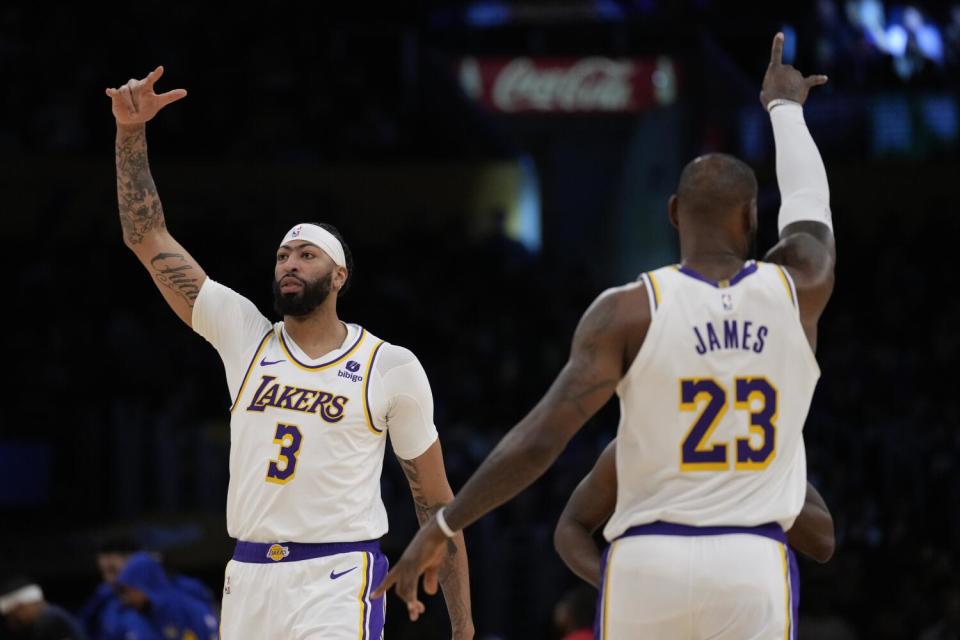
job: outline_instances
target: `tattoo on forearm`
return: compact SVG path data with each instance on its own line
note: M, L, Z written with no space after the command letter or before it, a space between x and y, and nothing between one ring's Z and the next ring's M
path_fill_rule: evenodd
M453 539L447 540L447 553L439 572L439 578L453 629L462 629L472 625L471 611L469 604L469 583L466 579L467 574L466 557L458 553L463 543L463 536L460 534ZM408 480L413 498L418 521L422 525L433 516L445 503L431 503L425 495L416 465L411 461L397 458Z
M187 260L183 254L167 253L159 253L150 262L153 274L157 281L181 296L192 308L199 293L200 287L200 282L191 263Z
M149 167L145 131L145 127L131 131L118 131L115 150L115 156L117 176L117 190L120 219L125 239L132 244L141 244L146 234L166 228L162 207Z

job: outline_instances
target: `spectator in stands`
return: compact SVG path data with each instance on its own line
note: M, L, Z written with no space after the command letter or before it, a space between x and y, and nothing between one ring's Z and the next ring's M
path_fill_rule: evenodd
M596 591L586 585L579 585L565 593L554 609L553 617L554 625L562 640L591 640L593 636L593 622L595 614Z
M92 640L127 640L129 631L138 637L144 637L145 630L150 628L150 621L135 608L126 606L121 602L116 590L117 579L131 557L141 550L139 543L131 537L123 536L104 540L97 554L97 565L103 580L81 611L81 617L87 632ZM183 593L196 599L208 607L212 601L211 593L204 584L197 580L185 576L175 575L168 577L171 584Z
M164 638L183 640L216 640L218 636L218 622L211 607L193 595L179 589L166 575L159 562L147 553L140 552L131 556L117 577L116 589L122 604L140 613L146 624L132 633L128 632L123 640L150 640Z
M34 640L86 640L87 636L83 632L80 623L60 607L47 603L39 585L27 579L15 579L0 587L0 615L5 619L6 625L11 631L13 639Z

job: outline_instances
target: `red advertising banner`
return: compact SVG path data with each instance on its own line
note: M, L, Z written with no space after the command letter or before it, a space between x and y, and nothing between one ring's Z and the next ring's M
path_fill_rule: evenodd
M676 97L676 71L672 60L668 57L636 59L613 59L602 57L564 58L518 58L465 58L460 61L459 72L461 84L467 95L494 111L509 113L564 113L633 112L654 106L672 103Z

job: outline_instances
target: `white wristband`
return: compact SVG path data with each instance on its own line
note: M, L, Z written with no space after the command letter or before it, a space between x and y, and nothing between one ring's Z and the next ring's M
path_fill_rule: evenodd
M797 102L792 100L786 99L774 99L769 102L766 106L767 111L770 112L775 108L782 105L790 105L803 106Z
M438 526L447 538L452 538L457 534L448 525L443 514L445 507L441 507L436 513L436 521Z

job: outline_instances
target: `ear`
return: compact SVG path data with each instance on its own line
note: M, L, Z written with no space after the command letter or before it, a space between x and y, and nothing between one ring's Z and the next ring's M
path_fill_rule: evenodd
M679 230L678 203L678 198L676 194L674 194L669 198L668 205L668 218L671 224L675 229Z
M345 267L337 266L335 269L333 277L333 288L338 291L343 287L346 282L348 276L348 272Z

